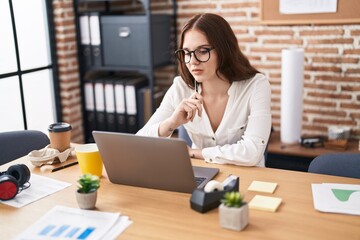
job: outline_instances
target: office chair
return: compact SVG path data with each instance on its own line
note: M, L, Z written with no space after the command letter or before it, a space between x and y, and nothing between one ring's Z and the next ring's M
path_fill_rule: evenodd
M308 168L308 172L313 173L332 175L345 177L360 178L360 153L331 153L329 154L325 154L318 156L312 160Z
M38 150L43 148L47 146L50 142L48 136L44 133L40 131L34 130L18 130L20 131L0 132L0 165L7 163L18 158L26 155L33 150Z
M192 142L186 130L182 124L179 128L178 126L178 137L181 139L186 140L184 141L188 144L187 145L191 147L192 146Z

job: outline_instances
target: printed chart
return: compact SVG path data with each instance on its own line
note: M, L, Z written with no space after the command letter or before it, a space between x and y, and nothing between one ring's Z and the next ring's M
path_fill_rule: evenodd
M114 233L115 237L128 227L132 222L126 216L122 216L118 213L112 213L77 209L61 206L56 206L19 236L18 239L82 239L86 240L101 239L106 239L109 233L114 232L114 229L122 231Z
M360 185L352 184L341 184L325 183L320 184L312 184L312 189L314 205L315 209L324 212L343 213L345 214L360 215Z

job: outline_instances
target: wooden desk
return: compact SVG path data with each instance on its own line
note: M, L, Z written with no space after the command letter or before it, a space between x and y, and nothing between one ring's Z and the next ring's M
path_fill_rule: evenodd
M192 160L193 164L199 166L213 166L222 169L216 179L223 181L230 173L240 177L240 190L245 196L245 201L250 201L256 193L247 191L249 184L254 180L270 181L280 183L275 193L270 195L282 198L283 202L276 213L265 212L257 210L250 210L249 225L241 232L223 229L219 226L218 210L214 209L204 214L198 213L190 208L190 194L172 192L111 184L106 177L102 177L98 195L97 210L102 211L119 212L130 217L134 222L118 239L152 239L156 240L183 239L219 240L224 239L273 239L280 240L299 239L303 240L316 239L337 239L360 239L360 216L316 212L313 206L311 183L321 183L325 182L338 183L360 184L360 179L346 178L265 168L240 167L228 165L215 165L207 164L200 160ZM33 173L72 183L72 186L24 207L19 209L0 204L0 239L11 239L24 230L56 205L60 205L77 208L75 196L77 178L80 174L79 166L77 165L52 173L48 171L41 171L23 158L9 164L0 166L0 170L4 171L12 164L22 162L27 164Z
M283 144L280 139L280 132L273 132L271 135L268 146L268 157L266 167L277 168L290 170L294 170L307 172L310 162L316 157L323 154L334 153L338 152L351 153L360 153L358 149L359 142L354 140L349 141L348 148L344 151L335 150L327 149L323 147L312 148L308 148L304 147L299 144L287 145L289 144Z

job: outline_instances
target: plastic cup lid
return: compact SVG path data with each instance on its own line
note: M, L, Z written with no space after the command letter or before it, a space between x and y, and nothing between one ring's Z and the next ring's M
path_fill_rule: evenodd
M63 132L68 131L72 129L71 125L69 123L61 122L57 122L59 123L54 123L50 125L49 126L48 128L49 132Z

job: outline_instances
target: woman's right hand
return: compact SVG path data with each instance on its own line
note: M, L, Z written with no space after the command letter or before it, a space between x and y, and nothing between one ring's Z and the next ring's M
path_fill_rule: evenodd
M158 132L159 136L167 136L171 135L174 130L180 126L187 123L187 122L192 121L195 117L197 113L200 118L202 114L202 107L203 99L201 95L196 92L189 97L190 98L184 99L182 100L173 113L169 118L163 121L160 125Z
M195 92L189 97L191 98L183 99L175 110L170 118L172 123L173 122L176 126L176 128L188 122L193 120L195 117L197 113L200 118L202 114L202 105L203 99L202 97L199 93Z

